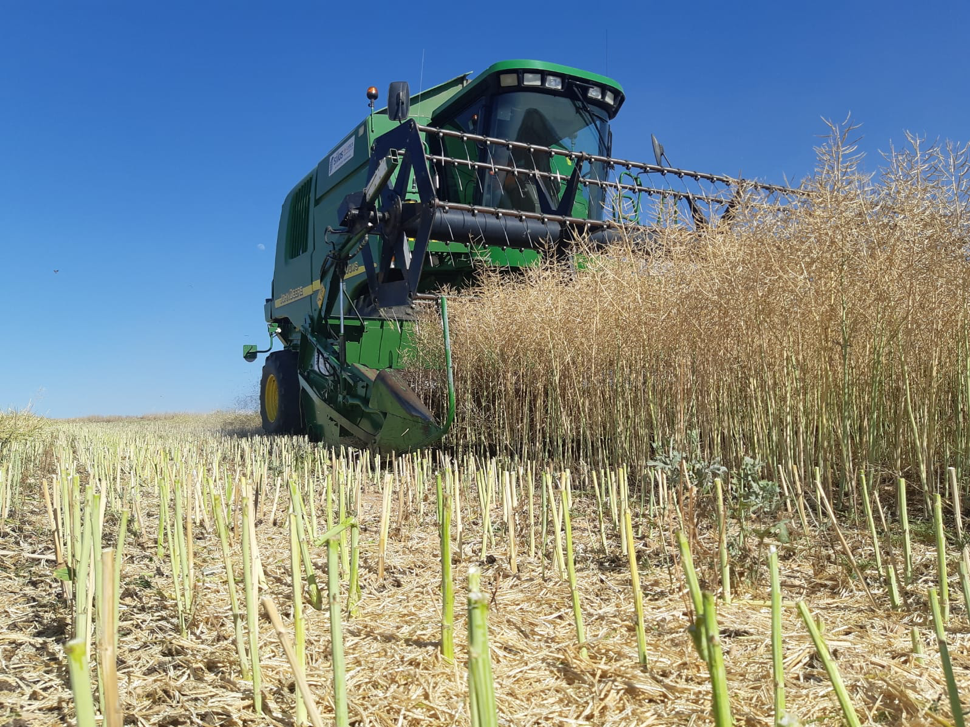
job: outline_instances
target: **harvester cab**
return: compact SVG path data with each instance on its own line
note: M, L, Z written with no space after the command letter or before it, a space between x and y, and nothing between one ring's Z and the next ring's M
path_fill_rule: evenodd
M271 297L264 304L271 335L284 347L266 357L260 388L261 421L267 433L306 433L314 440L404 452L435 443L447 432L455 415L446 301L439 291L469 286L481 265L508 271L535 264L543 255L567 256L574 242L605 246L636 229L673 224L712 224L744 196L768 197L791 190L666 166L662 148L655 142L656 165L612 158L610 123L625 102L622 86L607 77L559 65L532 61L507 61L494 64L472 80L468 73L412 96L406 82L391 83L386 108L375 111L376 88L367 89L372 112L350 131L285 198L280 222ZM417 308L437 304L441 314L447 375L446 412L435 416L402 377ZM243 353L248 361L261 352L249 345Z

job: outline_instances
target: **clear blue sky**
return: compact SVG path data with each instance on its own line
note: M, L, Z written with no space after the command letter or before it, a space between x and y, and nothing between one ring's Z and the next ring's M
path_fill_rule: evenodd
M672 162L680 166L758 177L768 181L798 180L811 171L823 117L841 120L849 111L863 126L870 168L878 166L878 150L903 141L905 131L965 141L970 137L970 2L564 2L408 3L86 2L0 0L0 304L5 342L0 363L0 408L33 404L37 412L57 417L223 409L256 389L260 365L243 362L241 344L266 342L262 303L268 297L280 205L287 192L366 112L365 88L408 79L413 90L424 86L509 58L537 58L606 73L624 84L628 100L613 127L617 156L650 159L649 133L660 137Z

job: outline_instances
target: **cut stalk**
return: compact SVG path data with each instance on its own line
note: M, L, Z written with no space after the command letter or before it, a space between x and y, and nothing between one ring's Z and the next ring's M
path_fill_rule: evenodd
M302 607L303 603L303 593L301 571L301 542L295 504L289 514L290 558L295 646L295 664L290 663L295 673L299 670L305 672L306 665L305 650L305 624ZM301 726L306 724L307 716L307 707L302 691L298 689L295 696L296 703L294 720L297 725Z
M242 618L239 608L235 579L231 559L225 511L222 505L222 499L220 495L216 495L214 508L218 533L226 572L234 630L236 648L240 666L240 672L243 679L248 681L251 677L242 626Z
M913 577L913 572L912 553L906 496L906 483L903 478L899 478L898 481L897 493L899 517L902 528L905 564L904 575L904 581L906 585L911 584Z
M883 571L883 566L879 541L877 536L866 476L864 472L860 476L862 491L863 504L870 536L873 543L875 563L877 569L881 574Z
M261 603L270 620L293 671L298 693L306 707L306 711L313 727L324 727L324 721L316 706L306 679L304 668L287 636L278 612L272 600L268 595L261 598Z
M628 555L634 599L638 653L638 659L641 666L646 667L647 663L646 642L642 596L636 554L636 550L634 546L631 514L628 508L624 513L624 524L630 544Z
M102 551L100 567L102 578L103 593L98 617L99 625L98 663L101 676L100 690L103 700L104 727L123 727L124 719L119 697L116 662L116 650L117 628L114 605L116 597L114 571L115 551L109 547Z
M942 664L946 679L947 691L955 727L965 727L962 707L955 680L944 628L944 623L936 590L931 588L929 594L935 633L937 640Z
M796 605L812 639L819 657L822 661L831 682L844 716L846 723L851 727L862 727L841 677L837 666L830 655L823 637L807 606L804 601L799 601Z
M924 654L921 637L920 637L918 629L914 625L911 629L910 633L911 637L912 651L914 656L914 660L918 663L923 663L924 659Z
M723 494L723 486L720 478L715 478L716 489L719 533L719 560L722 588L723 603L730 605L731 601L730 565L727 547L727 522Z
M562 493L562 510L565 529L567 565L567 571L572 601L575 628L580 649L580 655L585 658L588 654L585 643L586 640L574 562L574 553L570 511L571 507L571 497L568 485L568 471L563 474L561 481Z
M96 723L89 670L88 660L85 653L86 646L85 640L79 637L75 637L65 645L71 684L75 704L76 716L76 727L95 727Z
M468 669L471 723L473 727L497 727L498 722L487 632L487 598L480 590L480 569L475 564L468 568Z
M385 555L389 525L393 479L388 475L384 479L381 519L379 529L378 579L379 581L383 581L384 577Z
M942 609L943 623L949 623L949 593L945 538L943 528L941 495L937 492L934 497L934 525L937 556L937 561L939 592Z
M441 479L439 474L437 481L437 496L438 504L441 561L442 601L441 652L444 658L450 661L454 661L454 633L453 618L454 606L453 583L451 568L451 504L442 492Z
M249 651L251 659L251 675L253 687L253 700L254 708L257 713L262 713L261 686L261 672L258 648L258 625L256 569L254 547L252 540L252 525L255 515L250 489L247 484L243 482L242 509L242 539L244 584L247 613L247 628L249 636Z
M769 555L769 562L771 593L771 638L774 704L774 727L783 727L786 712L785 703L784 670L782 635L782 602L779 573L778 556L776 549L772 545Z
M714 596L706 592L702 594L703 602L703 630L707 643L708 664L712 689L713 713L715 724L719 727L731 727L733 720L731 713L726 671L719 636L719 630L716 619L716 612Z

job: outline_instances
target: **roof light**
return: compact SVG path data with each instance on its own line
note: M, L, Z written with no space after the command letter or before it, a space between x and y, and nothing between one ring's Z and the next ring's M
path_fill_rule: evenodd
M602 89L598 87L590 87L587 92L587 98L598 100L602 98Z
M546 77L545 82L545 86L550 89L562 90L562 78L557 76L550 76L552 75Z
M541 86L542 84L541 74L536 72L525 72L523 75L523 86Z
M508 87L517 85L518 81L518 75L515 73L506 73L500 75L500 85L503 87Z
M612 91L606 91L605 94L604 99L607 104L612 105L614 104L615 97Z

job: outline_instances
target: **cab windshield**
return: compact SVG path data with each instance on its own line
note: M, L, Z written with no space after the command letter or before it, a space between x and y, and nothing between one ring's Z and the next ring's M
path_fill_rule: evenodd
M605 112L576 98L529 91L516 91L494 96L492 103L487 136L566 151L608 156L608 118ZM543 192L554 206L559 203L576 163L581 163L580 178L606 181L606 170L602 162L580 162L571 158L535 151L508 148L497 144L488 144L487 161L498 166L541 172L535 175L495 170L484 190L482 203L487 206L541 213L539 197ZM602 219L604 190L599 185L580 185L573 208L566 214L587 219Z

